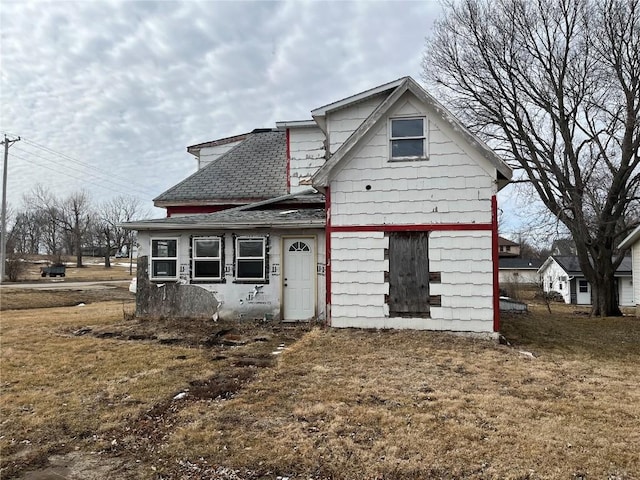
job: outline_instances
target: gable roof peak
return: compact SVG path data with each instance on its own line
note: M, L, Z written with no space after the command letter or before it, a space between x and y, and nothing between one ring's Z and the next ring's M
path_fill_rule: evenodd
M496 171L496 180L502 179L506 180L499 189L512 179L512 169L485 143L470 131L447 109L412 78L408 76L366 91L312 111L312 116L326 133L326 113L335 109L342 108L388 90L391 90L390 94L386 97L334 153L328 161L324 163L314 175L312 181L313 187L323 188L327 186L332 172L365 136L366 132L383 119L404 94L408 91L420 101L441 116L442 120L447 123L462 136L464 140L492 165Z
M401 85L409 81L415 82L411 77L405 76L390 82L369 89L323 106L317 108L311 111L312 117L314 118L326 116L327 113L346 107L354 103L361 102L376 95L389 91L394 90Z

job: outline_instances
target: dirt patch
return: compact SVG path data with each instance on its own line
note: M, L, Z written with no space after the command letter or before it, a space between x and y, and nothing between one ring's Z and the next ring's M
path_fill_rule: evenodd
M96 453L91 455L79 452L73 452L63 455L54 455L48 458L48 467L27 472L20 478L23 480L48 480L71 479L98 480L110 477L116 469L121 470L123 461L116 458L106 458Z
M73 326L60 329L60 334L76 336L90 336L98 338L134 341L144 341L158 343L164 345L174 345L210 349L220 352L226 351L233 352L232 347L238 347L255 343L264 344L267 350L282 344L290 344L296 341L313 326L308 324L285 324L277 322L249 321L214 321L210 319L200 319L186 320L169 318L148 320L138 318L111 324L94 326L88 325ZM263 362L264 360L243 359L242 362Z
M183 426L182 416L185 409L200 405L210 408L227 402L253 381L261 370L275 366L281 352L290 347L310 329L310 325L252 322L215 322L211 320L140 319L100 321L94 317L80 314L98 306L73 309L62 324L52 318L45 331L63 345L77 345L83 353L79 355L70 353L60 357L60 366L51 369L69 371L69 383L56 376L57 392L52 392L51 402L55 409L48 416L58 427L18 427L23 418L44 407L33 406L21 414L2 463L2 476L32 480L60 478L140 478L139 466L143 464L146 478L155 478L155 467L165 472L169 465L160 452L175 430ZM91 407L80 406L84 412L88 407L104 419L93 426L79 417L65 428L60 427L66 409L68 392L80 389L73 372L83 370L88 362L103 370L89 369L85 394L75 391L82 404L89 403ZM111 375L102 388L93 384L110 371L103 359L107 350L119 351L143 347L155 353L164 363L149 362L148 367L138 367L140 360L129 359L119 375ZM170 375L174 375L173 390L156 393L150 403L141 393L139 384ZM20 445L20 432L34 428L49 432L42 438L30 438L29 444ZM217 467L207 473L207 478L230 478L231 470ZM194 466L188 462L178 468L192 475ZM63 309L41 310L61 315ZM174 374L181 370L191 372L181 377ZM68 364L68 358L77 358L79 363ZM201 364L200 370L192 370L191 364ZM120 364L116 353L111 361ZM244 471L238 478L249 478ZM78 323L84 319L92 319L86 323ZM23 315L16 311L10 316ZM60 405L58 398L65 398Z

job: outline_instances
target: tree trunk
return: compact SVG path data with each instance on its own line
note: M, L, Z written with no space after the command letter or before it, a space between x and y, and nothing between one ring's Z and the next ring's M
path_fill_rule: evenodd
M81 268L83 267L82 254L82 237L80 231L79 232L77 228L74 234L74 240L76 252L76 266L77 268Z
M105 251L104 255L105 259L105 268L111 268L110 259L110 233L108 229L105 229L104 233L105 235Z
M591 284L594 288L593 296L592 315L601 317L614 316L623 316L618 304L618 294L614 277L610 277L608 280L601 284Z

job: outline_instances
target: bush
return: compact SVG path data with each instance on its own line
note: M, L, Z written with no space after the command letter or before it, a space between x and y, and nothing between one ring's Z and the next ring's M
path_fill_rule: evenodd
M14 254L10 254L6 260L5 267L5 273L9 281L13 282L18 281L24 272L26 268L25 261L21 256Z

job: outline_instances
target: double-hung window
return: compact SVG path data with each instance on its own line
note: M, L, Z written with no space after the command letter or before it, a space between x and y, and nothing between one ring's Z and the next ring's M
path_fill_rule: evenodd
M222 246L220 237L194 237L192 243L192 278L195 280L222 280L222 256L221 254Z
M236 263L235 267L237 280L246 280L265 281L266 246L266 239L263 237L238 237L236 240Z
M390 157L392 160L413 159L423 159L427 157L426 120L423 116L415 118L395 118L390 120Z
M177 266L178 260L178 238L151 238L151 280L177 280L178 276L178 270Z

